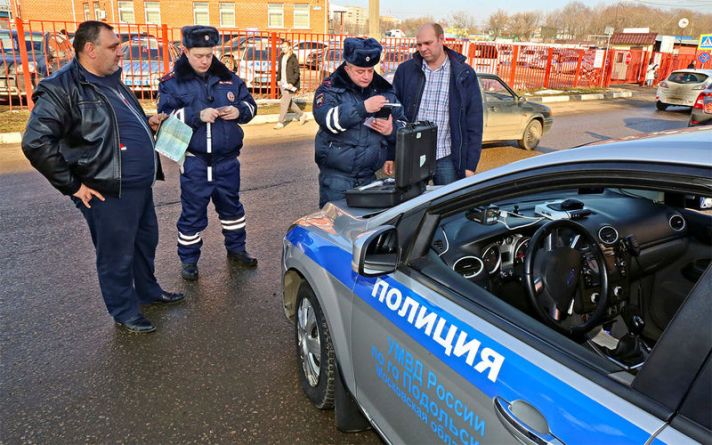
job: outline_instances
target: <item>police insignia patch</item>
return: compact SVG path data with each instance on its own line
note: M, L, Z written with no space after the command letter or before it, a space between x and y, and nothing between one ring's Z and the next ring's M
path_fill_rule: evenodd
M235 100L235 96L233 92L231 91L230 90L227 94L227 97L228 101L233 102Z
M204 38L205 41L208 41L210 39L209 35L205 35Z
M324 93L320 93L320 94L316 96L315 101L315 106L318 107L322 106L323 105L325 100Z

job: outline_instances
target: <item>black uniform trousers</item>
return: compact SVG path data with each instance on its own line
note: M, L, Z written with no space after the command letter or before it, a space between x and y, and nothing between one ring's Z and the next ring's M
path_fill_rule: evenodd
M154 275L154 262L156 249L158 242L158 225L153 200L152 187L135 188L123 187L120 198L104 195L104 202L95 198L90 202L91 208L86 208L80 200L72 198L87 221L96 251L96 266L102 295L109 313L117 321L126 321L139 314L139 305L153 302L161 295L162 291Z

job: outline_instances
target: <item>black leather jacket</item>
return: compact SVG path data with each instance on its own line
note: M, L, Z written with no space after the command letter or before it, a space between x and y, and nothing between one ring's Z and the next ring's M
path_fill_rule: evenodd
M32 96L35 104L22 139L22 148L25 155L36 169L45 176L54 187L64 194L71 195L78 191L82 183L102 193L114 196L121 196L121 164L117 120L109 101L99 90L86 80L83 67L75 59L55 74L41 81ZM156 153L156 179L165 179ZM132 99L137 109L144 112L133 94L126 88L126 96Z

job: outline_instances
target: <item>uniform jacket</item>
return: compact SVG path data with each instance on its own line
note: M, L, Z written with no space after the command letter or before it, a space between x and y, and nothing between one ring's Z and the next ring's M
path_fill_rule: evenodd
M460 178L465 177L465 170L474 171L479 161L482 145L483 123L483 108L481 92L475 71L467 64L464 56L449 49L445 48L451 64L451 78L449 92L449 118L451 130L451 156ZM413 58L399 65L394 76L393 84L396 94L403 105L405 115L409 122L416 121L425 83L425 75L422 69L423 58L417 52Z
M52 185L65 195L72 195L78 191L82 183L104 194L120 197L121 185L121 166L119 137L115 113L107 97L86 80L84 68L75 59L50 77L42 80L33 93L34 106L22 140L22 150L33 166L49 180ZM143 114L142 108L134 96L122 83L126 97L133 101L133 106ZM160 161L156 154L156 179L164 179Z
M176 62L172 72L163 77L159 85L159 95L158 112L171 113L193 128L194 132L187 151L196 154L211 153L220 157L230 157L237 156L243 144L243 131L238 124L248 123L256 114L257 107L244 82L214 57L206 77L198 76L190 65L186 56L182 55ZM207 124L200 120L200 112L206 108L218 108L230 105L235 106L240 112L237 120L229 121L218 118L211 126L211 143L208 144Z
M362 89L351 81L342 64L316 91L313 109L315 119L319 126L315 144L315 160L322 171L328 171L356 178L371 176L382 167L385 161L394 159L395 145L397 128L405 125L401 107L393 108L394 130L392 136L386 137L364 125L365 118L373 115L366 112L364 100L376 95L383 95L391 102L397 102L392 85L376 73L370 86Z
M286 77L286 81L293 86L298 89L300 88L300 73L298 60L296 55L292 53L289 57L287 61ZM281 55L278 61L277 68L277 76L276 78L278 85L281 83L283 73L282 72L282 59L285 55Z

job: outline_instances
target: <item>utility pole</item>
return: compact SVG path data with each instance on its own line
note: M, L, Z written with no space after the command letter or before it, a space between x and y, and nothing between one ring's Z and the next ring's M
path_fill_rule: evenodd
M379 6L380 0L369 0L369 36L374 38L380 41L380 4Z
M380 42L381 37L380 32L380 0L369 0L369 36L374 38ZM380 64L377 64L375 67L376 72L380 73Z

